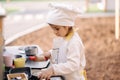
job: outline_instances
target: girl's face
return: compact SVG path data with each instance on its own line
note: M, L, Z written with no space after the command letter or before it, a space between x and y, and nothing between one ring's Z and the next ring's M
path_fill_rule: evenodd
M57 36L64 37L68 34L69 30L69 27L67 26L62 26L50 24L50 25L54 32Z

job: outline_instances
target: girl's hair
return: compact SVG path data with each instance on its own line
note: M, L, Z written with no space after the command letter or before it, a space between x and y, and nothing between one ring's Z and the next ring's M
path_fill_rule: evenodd
M70 33L74 31L73 28L74 27L69 27L68 32L66 35L66 36ZM65 26L64 25L64 27L65 27Z
M74 31L74 28L71 26L68 27L68 33L64 36L66 36L70 33ZM48 25L52 26L53 24L48 23ZM67 26L60 26L65 28Z

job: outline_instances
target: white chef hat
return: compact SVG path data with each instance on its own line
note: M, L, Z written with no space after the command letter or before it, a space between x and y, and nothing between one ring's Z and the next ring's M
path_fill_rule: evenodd
M74 26L74 22L76 18L77 15L81 13L80 9L78 8L76 8L70 5L71 4L68 5L56 3L51 3L49 4L50 8L51 8L49 13L48 14L47 19L47 23L56 25L65 26Z

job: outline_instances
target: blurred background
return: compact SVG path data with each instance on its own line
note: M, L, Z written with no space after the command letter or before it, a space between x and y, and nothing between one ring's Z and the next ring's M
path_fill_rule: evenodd
M25 45L29 45L34 44L38 45L45 51L51 49L52 45L52 40L55 36L49 26L45 23L47 12L49 11L48 4L51 2L68 3L69 5L73 5L78 7L80 8L82 13L76 20L76 27L79 28L78 32L84 43L86 50L85 54L86 54L87 65L86 66L87 76L88 80L120 80L120 41L119 34L120 29L119 28L120 22L119 20L120 16L118 15L120 10L120 6L115 7L115 1L116 1L120 2L119 0L0 0L0 8L1 8L0 12L5 12L1 9L4 8L6 13L4 14L5 16L3 20L3 25L2 30L4 37L5 42L5 46Z

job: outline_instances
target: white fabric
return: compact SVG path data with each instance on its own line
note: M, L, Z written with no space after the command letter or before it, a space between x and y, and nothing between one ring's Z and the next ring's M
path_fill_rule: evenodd
M50 6L51 8L49 14L48 12L47 23L48 23L56 25L65 26L74 26L74 22L77 15L81 13L81 12L79 8L76 8L70 5L71 4L67 5L65 4L51 3Z
M80 75L80 70L81 72L84 68L86 64L86 62L84 52L84 47L80 38L78 34L76 33L74 33L73 38L72 36L71 40L68 41L62 38L58 38L54 40L53 45L54 43L53 50L53 51L51 55L51 61L54 71L56 75L61 75L65 76L66 80L84 80L83 77L83 75ZM56 49L59 51L54 51Z

